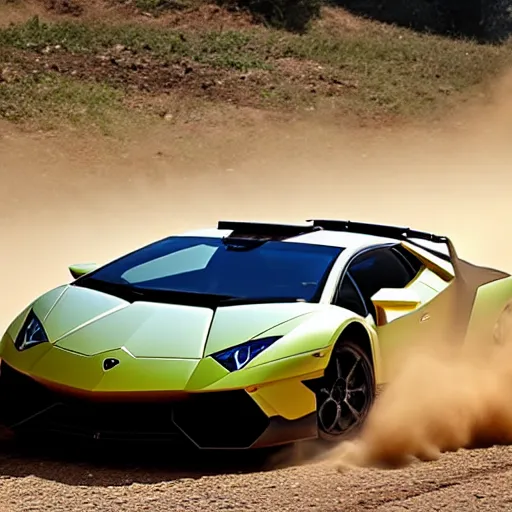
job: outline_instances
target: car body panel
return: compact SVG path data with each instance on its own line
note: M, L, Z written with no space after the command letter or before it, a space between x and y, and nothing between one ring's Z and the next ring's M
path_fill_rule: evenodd
M136 358L126 350L118 349L89 356L80 354L47 344L41 344L23 353L16 350L10 336L6 334L2 340L0 354L11 366L40 380L52 380L57 384L81 391L88 391L125 393L136 392L188 391L192 392L234 389L239 389L287 378L302 378L323 369L324 362L322 357L315 356L316 350L256 365L238 372L229 372L212 358L196 359ZM103 370L103 360L114 357L120 362L118 366L108 371ZM320 355L329 355L327 350Z
M473 347L478 347L487 348L495 343L499 343L511 340L512 333L511 326L502 334L507 338L504 340L499 340L495 331L499 320L505 309L512 299L512 277L503 279L486 284L478 289L467 330L466 343Z
M288 420L296 420L315 412L316 408L316 398L314 393L309 389L298 379L283 379L276 382L271 382L260 386L254 391L250 391L250 396L264 409L269 416L280 416Z
M422 343L440 340L441 336L449 330L449 326L454 310L451 288L447 288L432 300L422 304L413 311L403 315L386 324L376 328L379 343L382 366L382 372L379 384L388 383L393 377L402 361L401 357L409 349Z
M40 318L44 323L45 330L50 341L54 343L58 341L73 330L80 328L92 321L96 321L101 316L105 316L114 312L124 307L128 307L128 303L116 297L92 290L82 289L72 286L68 286L48 313L46 317Z
M8 330L3 336L0 342L0 360L8 361L20 371L24 373L30 373L34 365L46 354L52 351L53 347L50 343L41 343L24 352L19 352L14 345L14 338L18 332L16 331L13 336Z
M76 328L58 340L56 346L85 355L94 355L125 347L134 357L154 358L200 359L203 355L213 315L212 311L206 308L138 302L108 312L104 315L100 315L84 326Z
M215 312L204 356L208 356L257 337L285 334L293 327L295 318L299 321L304 316L321 309L318 304L298 303L272 304L261 304L224 307L219 307ZM272 328L272 333L267 332Z
M421 300L413 310L406 308L398 311L392 311L391 320L383 325L379 325L376 329L382 365L382 371L378 384L388 383L393 377L402 363L404 354L412 347L438 340L450 331L450 324L455 314L455 273L453 265L430 253L415 246L405 243L401 244L415 255L421 256L425 265L413 281L408 284L405 288L415 291Z
M44 321L46 321L49 315L55 306L60 300L69 288L69 285L64 285L53 289L49 291L37 300L31 305L34 309L35 314Z

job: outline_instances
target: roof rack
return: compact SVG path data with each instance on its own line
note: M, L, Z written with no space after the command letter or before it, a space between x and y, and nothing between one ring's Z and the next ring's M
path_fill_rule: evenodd
M322 229L321 227L310 224L306 225L279 224L236 221L218 221L218 230L232 230L232 233L226 238L231 239L256 239L281 240L297 236Z
M435 243L448 243L448 238L446 237L405 227L357 222L342 220L331 220L313 219L307 222L312 222L313 227L321 228L326 230L335 231L341 231L378 236L387 237L396 239L405 240L410 238L428 241Z

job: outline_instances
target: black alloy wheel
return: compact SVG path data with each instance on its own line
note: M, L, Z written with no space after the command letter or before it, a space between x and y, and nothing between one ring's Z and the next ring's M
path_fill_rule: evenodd
M329 441L339 441L356 432L363 424L373 404L375 396L375 381L372 363L366 353L355 343L348 341L342 341L334 350L328 366L317 390L317 410L319 434L320 438Z

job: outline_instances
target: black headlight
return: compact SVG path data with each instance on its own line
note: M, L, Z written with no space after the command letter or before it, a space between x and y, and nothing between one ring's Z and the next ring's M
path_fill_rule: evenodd
M31 309L19 333L18 334L14 343L17 350L22 351L32 347L49 341L42 324L33 311Z

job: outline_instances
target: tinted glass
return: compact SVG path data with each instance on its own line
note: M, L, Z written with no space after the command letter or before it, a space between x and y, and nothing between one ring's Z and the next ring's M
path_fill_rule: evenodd
M347 309L361 316L366 316L367 314L366 308L364 304L361 300L361 298L348 274L347 274L343 280L342 284L338 292L335 303L336 305Z
M409 251L400 245L393 247L392 251L396 254L401 262L405 264L406 268L412 272L411 279L424 267L421 261Z
M151 245L124 257L90 274L76 284L91 287L105 283L140 290L179 293L205 294L230 298L284 298L317 301L332 265L343 249L305 244L273 241L251 247L237 248L226 246L222 239L193 237L172 237Z
M399 256L394 254L391 249L379 249L362 255L358 258L350 265L349 270L351 274L358 286L366 302L368 308L373 314L374 308L370 298L382 288L401 288L406 286L413 278L415 274L406 262L402 263L399 259Z

